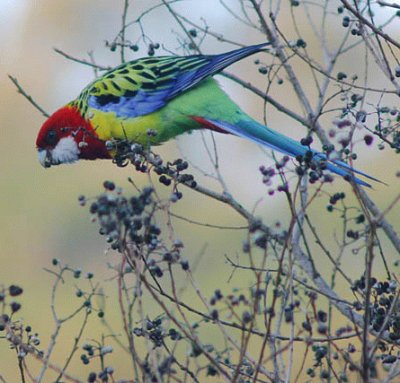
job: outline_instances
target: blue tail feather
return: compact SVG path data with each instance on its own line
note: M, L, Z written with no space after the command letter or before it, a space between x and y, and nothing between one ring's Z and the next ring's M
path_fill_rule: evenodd
M211 124L225 131L240 137L248 139L259 144L293 157L306 154L310 149L296 141L250 119L244 119L235 124L230 124L228 122L204 118ZM329 171L344 177L349 177L356 183L363 186L371 187L370 184L355 176L354 173L375 181L380 182L379 180L363 172L353 168L349 165L339 160L328 160L327 167ZM318 152L311 149L314 154L314 158L326 159L326 155Z

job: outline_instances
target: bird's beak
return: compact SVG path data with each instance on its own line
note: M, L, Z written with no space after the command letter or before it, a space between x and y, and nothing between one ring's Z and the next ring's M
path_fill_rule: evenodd
M52 159L52 155L50 150L46 149L38 149L38 158L41 165L45 168L49 168L53 164Z

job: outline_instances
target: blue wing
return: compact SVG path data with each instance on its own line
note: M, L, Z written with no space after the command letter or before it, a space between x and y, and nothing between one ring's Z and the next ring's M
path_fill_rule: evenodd
M196 85L203 80L217 73L233 63L247 56L262 50L269 44L265 43L242 48L218 55L211 55L207 56L197 55L184 57L174 56L152 57L142 58L122 65L108 72L104 76L90 84L82 93L78 100L86 99L89 107L106 112L115 112L118 117L125 118L131 118L151 113L165 106L168 101Z

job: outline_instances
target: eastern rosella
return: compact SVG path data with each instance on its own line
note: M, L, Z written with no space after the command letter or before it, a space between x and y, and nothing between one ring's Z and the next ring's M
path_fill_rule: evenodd
M71 163L81 159L112 158L112 153L106 148L106 141L116 139L126 139L146 146L160 144L185 132L203 128L243 137L293 157L305 155L311 149L257 122L247 115L233 102L212 77L224 68L241 59L264 49L267 44L260 44L217 55L208 55L147 57L125 63L109 71L88 85L77 98L51 115L40 129L36 143L40 163L45 167L65 163ZM354 177L353 172L374 180L374 178L352 168L344 162L336 160L328 160L327 167L330 171L350 178L359 184L369 186L366 182ZM316 161L326 159L325 154L311 150ZM149 130L155 133L149 135Z

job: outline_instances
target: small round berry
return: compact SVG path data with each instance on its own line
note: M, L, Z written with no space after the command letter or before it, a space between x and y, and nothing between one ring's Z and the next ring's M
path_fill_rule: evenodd
M243 323L245 323L246 324L251 322L253 317L252 318L252 314L247 311L244 311L242 315L242 319Z
M372 144L373 140L373 136L368 134L364 136L364 140L365 144L369 146L370 145Z
M95 372L91 372L88 377L87 382L90 383L95 383L97 379L97 374Z
M180 263L183 270L185 271L189 270L189 262L186 260L181 260Z
M9 292L10 296L17 296L22 294L23 293L23 289L20 287L16 285L13 285L9 286Z
M259 73L263 74L264 75L268 73L268 68L266 66L262 66L258 68Z
M14 313L20 310L21 306L21 304L17 302L11 302L10 306L11 308L12 313Z
M106 190L113 191L115 188L115 184L111 181L104 181L103 185Z

